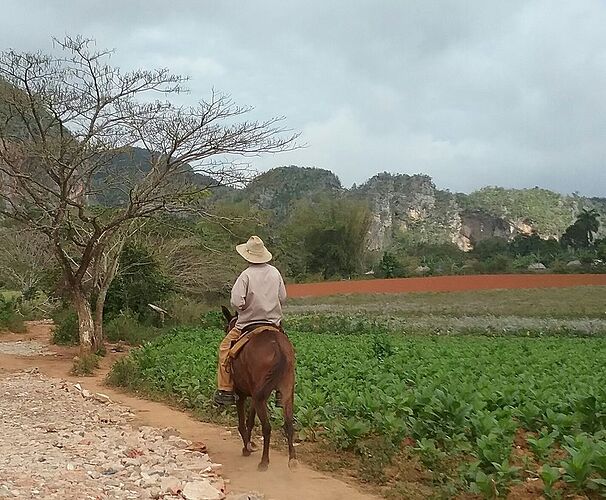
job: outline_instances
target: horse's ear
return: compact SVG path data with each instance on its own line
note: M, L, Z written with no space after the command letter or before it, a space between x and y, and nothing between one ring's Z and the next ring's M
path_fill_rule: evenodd
M221 306L222 312L225 318L229 323L233 317L234 317L228 308L224 306Z

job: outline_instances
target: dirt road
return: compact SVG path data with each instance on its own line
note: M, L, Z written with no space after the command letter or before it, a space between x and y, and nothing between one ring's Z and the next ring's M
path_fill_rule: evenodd
M138 426L149 426L160 429L170 427L175 428L184 439L205 443L212 463L222 463L221 472L228 483L227 490L233 492L260 492L266 499L285 500L313 499L338 500L359 500L376 498L344 482L315 471L303 465L294 473L288 470L286 455L272 449L270 470L260 474L256 469L258 459L257 455L247 458L241 456L241 444L235 429L228 429L198 421L185 413L171 408L163 404L142 399L115 391L103 385L103 380L116 354L108 355L103 361L102 370L94 377L76 378L68 374L75 353L74 349L48 345L50 325L41 323L29 324L27 334L0 334L0 379L16 377L15 372L37 368L42 375L75 383L80 382L82 387L92 392L100 392L106 394L114 401L131 409L134 419L129 425ZM32 352L27 356L23 355L32 341ZM17 350L21 354L14 354L15 341L21 341ZM2 355L2 350L11 353ZM281 428L273 431L281 433Z
M534 275L520 274L510 275L484 275L446 276L392 279L350 280L303 284L292 284L287 286L288 295L292 298L303 297L313 297L346 294L403 293L410 292L443 292L500 289L559 288L591 285L606 286L606 274L580 274L576 275L552 274L540 274Z

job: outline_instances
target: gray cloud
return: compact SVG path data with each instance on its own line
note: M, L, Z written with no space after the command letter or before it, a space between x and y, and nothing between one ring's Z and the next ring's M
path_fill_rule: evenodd
M286 125L302 132L306 148L278 156L251 159L260 170L283 164L313 165L335 171L346 185L362 182L377 171L430 173L441 187L466 191L488 184L521 187L538 185L564 192L578 191L591 195L606 195L606 29L606 5L600 0L512 0L505 2L478 0L372 1L283 1L244 2L232 0L198 1L112 1L4 0L0 47L28 50L50 48L50 36L79 33L96 38L99 46L116 48L115 62L126 67L165 66L191 77L191 94L179 98L186 103L205 97L212 87L231 94L238 103L255 106L252 118L286 115Z

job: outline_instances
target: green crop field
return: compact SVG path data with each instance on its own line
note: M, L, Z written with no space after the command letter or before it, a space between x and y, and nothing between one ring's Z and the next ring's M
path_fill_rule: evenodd
M420 481L426 492L445 497L475 492L488 498L502 495L519 483L537 479L546 497L555 498L576 491L597 497L606 492L606 339L601 334L590 337L524 335L399 335L382 331L377 325L354 324L345 317L341 326L334 322L314 331L301 331L308 322L291 319L289 335L297 351L296 419L300 440L323 443L327 450L339 450L359 459L358 479L384 485L385 495L408 496L407 489L389 474L406 457L417 461L427 472ZM222 334L220 328L207 327L174 331L132 353L131 357L116 364L109 378L115 384L140 388L177 399L182 405L199 411L208 419L219 413L208 403L215 386L216 349ZM273 410L274 419L279 422L279 412Z

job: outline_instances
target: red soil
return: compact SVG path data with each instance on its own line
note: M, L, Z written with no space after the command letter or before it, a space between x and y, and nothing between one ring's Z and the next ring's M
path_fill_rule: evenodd
M584 286L590 285L599 286L606 286L606 274L539 274L535 275L521 274L509 275L483 275L449 276L353 281L348 280L333 282L326 282L306 284L292 284L287 286L288 297L311 297L348 294L403 293L410 292L444 292L497 289L517 289Z

